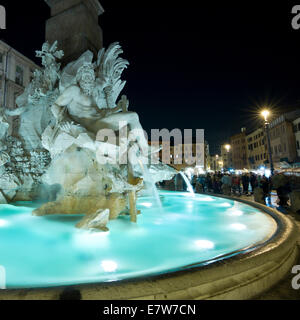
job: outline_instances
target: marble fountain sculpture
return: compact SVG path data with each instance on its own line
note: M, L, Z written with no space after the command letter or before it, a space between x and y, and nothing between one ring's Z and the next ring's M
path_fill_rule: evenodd
M0 191L0 202L5 203L42 199L47 201L41 207L33 211L33 215L40 216L55 214L86 214L83 220L76 224L78 228L98 229L104 231L108 230L106 226L109 220L117 219L119 215L130 214L132 223L137 221L136 197L144 191L145 185L152 185L156 182L170 179L176 174L175 170L161 163L150 165L148 160L156 150L149 147L137 114L128 110L129 102L126 96L119 97L126 83L121 80L122 73L129 63L119 56L123 51L118 43L114 43L106 50L101 48L95 63L92 51L87 51L77 60L70 63L62 70L58 60L64 56L63 51L58 50L56 41L53 45L44 44L41 51L37 51L37 56L42 59L43 69L34 71L34 78L22 95L17 98L18 109L1 113ZM20 125L17 138L7 136L8 127L7 116L20 116ZM145 177L151 177L152 181L146 181Z
M37 54L42 60L43 69L35 71L33 80L17 101L17 110L0 110L0 201L2 205L0 209L0 265L7 270L6 290L0 292L0 299L19 297L31 298L60 297L59 286L109 282L131 279L140 281L97 287L80 287L83 298L88 300L95 291L98 299L215 299L242 299L251 298L268 289L285 275L298 260L297 230L289 219L269 208L249 201L182 192L165 191L158 194L154 182L171 179L177 172L168 166L148 160L157 160L153 156L158 150L148 146L137 114L128 110L129 102L125 96L119 97L125 85L120 76L129 63L120 57L122 51L118 43L112 44L107 50L102 49L96 58L89 50L62 69L59 60L64 56L55 43L50 46L47 42ZM18 134L9 137L9 116L20 117ZM148 279L144 276L158 276L162 274L167 276ZM159 195L163 201L162 211L159 205ZM46 288L42 292L31 288ZM23 289L16 294L12 289ZM140 212L139 224L135 223Z

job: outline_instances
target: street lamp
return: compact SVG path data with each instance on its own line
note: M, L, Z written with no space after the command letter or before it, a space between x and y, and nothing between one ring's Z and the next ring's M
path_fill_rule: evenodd
M224 153L224 160L226 164L226 166L228 169L230 165L228 164L230 164L229 153L231 149L231 145L230 144L226 144L225 146L224 144L224 147L227 152L227 157Z
M266 109L264 109L261 113L261 114L264 118L264 123L267 136L267 141L269 157L270 165L271 176L273 176L274 172L274 168L272 156L271 145L270 140L269 125L268 118L270 114L270 111Z
M262 117L263 116L265 120L266 123L268 121L268 117L270 114L269 110L265 109L261 112Z
M223 164L224 165L223 161L219 161L219 167L222 171L223 168Z
M226 144L225 147L226 150L229 154L230 148L231 150L231 146L228 144Z

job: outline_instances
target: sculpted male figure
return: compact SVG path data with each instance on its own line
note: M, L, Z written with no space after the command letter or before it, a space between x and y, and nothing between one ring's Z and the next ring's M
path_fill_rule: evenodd
M78 71L76 78L77 84L74 84L65 89L52 106L52 112L57 120L58 127L64 131L70 131L72 127L73 123L78 124L89 132L91 138L95 140L98 132L102 129L109 129L116 131L120 129L120 123L127 124L130 130L142 133L143 130L139 122L139 118L136 113L126 111L126 103L123 96L117 106L108 107L99 103L105 101L106 81L96 78L92 63L85 63ZM139 136L135 136L138 145L142 153L147 152L148 144L143 134L139 134Z

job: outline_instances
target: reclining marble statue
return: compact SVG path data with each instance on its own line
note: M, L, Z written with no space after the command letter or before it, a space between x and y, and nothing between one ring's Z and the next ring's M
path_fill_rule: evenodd
M137 114L129 111L129 102L126 96L119 97L126 83L120 79L129 62L119 56L123 53L119 43L113 43L107 50L101 49L95 62L92 52L87 51L77 60L68 64L61 72L58 60L62 58L64 52L57 50L57 42L52 45L45 43L41 51L37 51L37 56L42 58L43 71L36 71L33 80L24 93L17 99L18 109L12 112L7 112L7 116L20 116L19 138L27 153L37 150L47 151L50 158L49 163L34 185L42 186L47 190L56 190L55 196L50 200L32 213L37 216L52 214L86 214L85 218L76 227L107 230L106 223L122 214L131 214L131 221L136 222L136 197L145 187L144 169L149 170L155 181L169 180L176 174L175 170L161 163L154 165L147 162L154 150L149 146Z

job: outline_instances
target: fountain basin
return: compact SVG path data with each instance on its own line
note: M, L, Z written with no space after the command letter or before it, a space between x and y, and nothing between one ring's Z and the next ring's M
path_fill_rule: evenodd
M20 289L48 287L47 289L36 289L34 293L42 292L52 294L51 298L57 298L61 288L49 288L70 285L79 285L86 298L92 298L97 291L97 299L162 298L172 299L183 298L211 298L215 297L248 298L265 289L285 274L297 255L295 231L292 222L285 217L264 206L228 199L197 194L193 197L187 193L161 192L164 211L160 212L147 197L139 199L138 207L143 211L137 225L129 224L129 216L111 222L108 226L112 230L108 233L93 233L73 228L81 216L58 216L38 218L30 215L31 208L23 203L2 207L0 214L2 224L0 236L0 264L7 269L7 291L1 292L0 299L2 294L15 295ZM256 282L260 279L259 275L264 275L264 280L259 282L262 290ZM253 290L248 289L250 284L255 285ZM242 285L245 279L248 285ZM232 284L237 287L231 290Z

